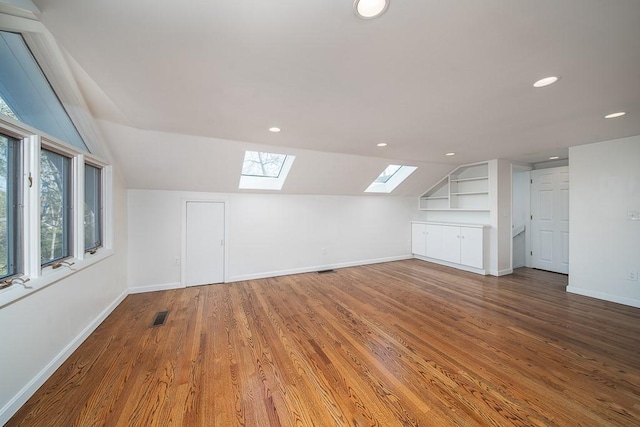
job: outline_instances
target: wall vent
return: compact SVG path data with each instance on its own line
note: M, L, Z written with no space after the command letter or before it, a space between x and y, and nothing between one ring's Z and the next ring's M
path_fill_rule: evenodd
M326 269L328 270L323 270L317 271L318 274L322 274L333 273L337 272L333 269Z
M160 326L164 325L168 316L169 311L167 311L157 312L152 323L150 327L153 327Z

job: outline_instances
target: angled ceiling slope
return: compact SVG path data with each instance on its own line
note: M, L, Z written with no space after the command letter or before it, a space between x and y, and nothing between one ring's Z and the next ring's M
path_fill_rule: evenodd
M43 22L84 71L99 85L115 108L93 108L100 119L144 129L322 151L432 162L465 163L500 157L535 163L566 152L567 147L640 133L640 1L566 0L476 2L468 0L455 2L427 1L393 2L384 15L372 21L355 18L351 0L322 0L266 2L258 0L177 2L170 0L141 1L124 3L107 0L35 0ZM533 81L550 75L560 76L559 82L543 89L532 88ZM622 110L628 114L620 119L605 120L603 115ZM383 154L375 145L382 140L389 144ZM276 135L266 130L273 125L284 129ZM450 151L458 153L454 161L443 156Z

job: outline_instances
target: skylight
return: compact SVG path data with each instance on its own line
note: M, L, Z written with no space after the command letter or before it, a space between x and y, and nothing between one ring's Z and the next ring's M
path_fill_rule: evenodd
M381 183L387 183L395 173L396 173L403 167L400 165L389 165L375 180L374 182Z
M417 167L401 165L388 165L364 192L377 193L390 193L418 168Z
M243 163L239 186L240 189L281 190L295 157L290 155L262 152L250 151L246 151Z
M247 176L277 178L281 172L287 156L283 154L279 154L253 151L246 151L242 171L242 175Z
M0 30L0 113L33 127L80 149L88 151L86 146L80 135L20 34Z

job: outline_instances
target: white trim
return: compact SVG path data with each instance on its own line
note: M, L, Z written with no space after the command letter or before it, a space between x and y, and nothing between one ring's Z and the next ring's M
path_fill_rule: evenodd
M509 269L497 270L489 270L489 274L493 276L501 276L508 275L513 273L513 269L511 268L507 268Z
M125 290L107 307L68 344L57 355L11 399L7 403L0 411L0 425L4 425L20 408L70 356L97 328L126 297L129 291Z
M186 238L187 204L189 202L200 202L223 203L224 213L224 248L223 283L228 282L229 260L229 235L228 206L229 200L224 198L190 197L183 197L181 201L181 245L180 280L182 287L186 287L186 274L185 265L187 246Z
M186 287L180 282L175 282L171 283L151 285L135 286L129 287L129 294L135 294L151 292L170 290L177 289L182 289Z
M287 275L307 273L330 269L342 268L367 265L403 260L412 259L413 255L405 255L401 256L398 256L364 260L349 262L312 266L285 270L274 271L233 276L228 277L227 282L234 282L283 276Z
M442 260L425 257L418 255L413 254L413 257L420 260L433 263L450 267L457 269L466 271L482 275L487 275L489 274L486 269L479 269L477 268L454 263Z
M640 300L618 296L576 287L574 286L568 286L566 289L567 292L575 294L598 299L616 303L631 306L636 308L640 308Z

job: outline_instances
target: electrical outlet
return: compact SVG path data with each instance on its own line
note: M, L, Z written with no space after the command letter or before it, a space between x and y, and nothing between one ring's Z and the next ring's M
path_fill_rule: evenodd
M640 221L640 210L628 210L627 220L637 221Z
M327 255L327 250L326 248L322 248L322 255Z
M636 271L629 271L628 276L628 280L631 281L638 281L638 272Z
M180 266L180 257L175 257L173 261L174 266Z

